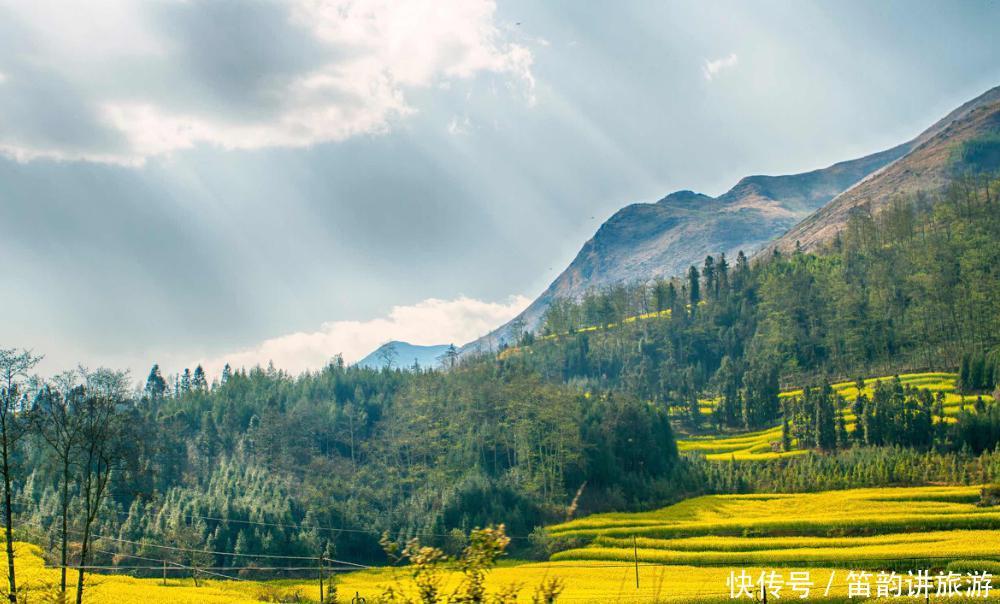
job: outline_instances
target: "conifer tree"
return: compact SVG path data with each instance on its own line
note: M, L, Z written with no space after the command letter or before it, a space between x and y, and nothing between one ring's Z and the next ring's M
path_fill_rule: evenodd
M704 281L704 289L708 297L714 298L716 293L716 279L714 258L709 254L705 259L702 271L702 278Z
M205 372L202 366L199 364L194 371L191 383L191 387L194 391L203 393L208 390L208 384Z
M151 369L146 381L144 391L149 398L156 400L163 398L167 391L167 383L161 372L158 364L154 364Z
M700 276L698 269L692 265L688 271L688 288L689 302L691 307L690 312L691 316L695 316L697 306L701 299L699 282Z

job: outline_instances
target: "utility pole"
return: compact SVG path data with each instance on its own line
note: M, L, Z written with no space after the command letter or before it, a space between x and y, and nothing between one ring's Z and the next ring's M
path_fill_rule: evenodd
M637 552L637 540L635 535L633 535L634 562L635 564L635 573L636 589L639 590L639 568Z
M324 560L322 554L318 557L319 567L319 591L320 599L319 597L320 604L322 604L325 602L324 597Z

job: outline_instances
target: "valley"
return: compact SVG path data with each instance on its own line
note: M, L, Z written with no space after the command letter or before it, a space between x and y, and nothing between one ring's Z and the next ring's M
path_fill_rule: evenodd
M462 348L389 342L354 365L336 355L320 369L292 375L273 364L224 368L214 376L200 365L169 377L154 363L139 388L124 370L81 367L44 380L33 375L41 357L31 349L0 349L0 451L3 455L8 584L20 601L155 602L492 602L718 602L762 596L751 579L765 573L776 600L778 575L827 581L808 599L835 602L856 594L862 571L869 581L923 571L969 586L1000 569L1000 200L1000 179L992 161L1000 114L997 88L961 107L913 140L880 153L796 176L748 176L719 198L683 191L622 209L588 241L572 264L522 316Z

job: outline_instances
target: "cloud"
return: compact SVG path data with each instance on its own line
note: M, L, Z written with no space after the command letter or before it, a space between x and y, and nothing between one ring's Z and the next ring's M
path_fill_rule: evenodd
M255 346L201 361L202 366L212 375L218 375L227 362L234 367L250 367L273 362L276 367L294 373L322 368L335 355L340 353L348 363L357 361L387 341L398 340L420 345L455 343L461 345L508 321L527 306L531 300L521 295L511 297L505 302L488 302L466 297L449 300L431 298L410 306L394 306L387 316L364 321L337 321L325 323L316 331L294 333L266 340Z
M453 116L448 125L447 126L447 132L451 135L455 136L468 134L472 128L472 122L468 116Z
M734 67L738 64L738 57L736 53L732 53L727 56L713 60L705 60L702 69L705 79L710 81L723 70Z
M0 121L0 152L24 161L40 158L138 164L151 157L206 144L228 149L310 146L360 135L385 133L400 119L420 109L409 104L407 93L491 73L521 87L529 104L533 102L532 52L509 40L495 20L495 0L207 0L107 0L92 16L82 7L49 0L28 3L0 0L0 55L6 79L0 114L18 118Z

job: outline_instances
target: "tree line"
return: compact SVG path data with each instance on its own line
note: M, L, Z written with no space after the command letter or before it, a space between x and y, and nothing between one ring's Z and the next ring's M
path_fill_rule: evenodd
M83 599L85 566L112 566L131 555L190 569L197 581L199 569L222 567L257 578L270 576L254 567L273 567L264 556L336 557L360 563L386 563L381 536L405 542L418 536L426 546L446 548L461 533L505 522L519 556L534 550L532 533L547 523L592 510L643 508L669 497L679 462L669 418L665 410L624 393L584 391L572 385L547 382L535 373L492 361L461 363L446 371L351 368L337 357L322 370L293 377L274 368L226 369L215 377L198 368L167 377L154 365L142 386L134 387L126 374L107 370L67 372L45 380L30 375L37 358L25 351L4 351L2 367L10 367L10 386L2 390L8 415L0 415L0 448L10 454L5 466L9 560L14 561L13 543L20 538L44 545L49 561L63 567L62 591L66 592L66 569L76 567L77 599ZM10 594L18 594L16 571L10 571Z

